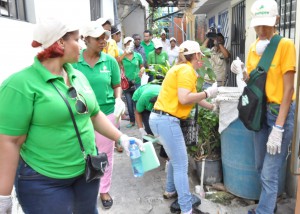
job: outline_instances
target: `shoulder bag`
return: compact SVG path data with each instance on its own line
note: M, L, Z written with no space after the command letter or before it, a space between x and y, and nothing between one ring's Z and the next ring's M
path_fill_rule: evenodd
M265 87L267 75L270 66L276 51L278 45L282 37L278 35L274 35L269 44L265 50L257 66L250 74L250 78L245 87L243 92L239 100L238 104L239 118L243 123L248 130L257 131L261 130L265 115L266 111L266 100Z
M124 69L121 65L120 69L121 71L121 88L124 90L126 90L130 88L130 85L128 80L124 73Z
M92 155L88 154L86 155L80 135L74 116L69 103L67 99L65 97L54 84L51 80L51 83L60 95L66 104L68 108L74 127L78 140L79 144L85 160L86 161L85 168L85 178L87 183L88 183L96 179L100 179L104 174L105 170L109 163L108 162L107 154L105 153L100 153L96 155Z
M197 121L198 115L198 104L196 104L195 114L194 118L189 118L185 120L180 120L180 124L183 134L186 146L193 146L198 144L199 138L199 125Z

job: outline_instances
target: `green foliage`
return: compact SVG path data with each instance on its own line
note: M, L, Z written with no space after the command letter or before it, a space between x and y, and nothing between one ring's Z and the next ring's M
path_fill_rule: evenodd
M201 160L203 158L212 158L219 157L220 153L220 148L221 144L220 139L220 135L218 132L218 127L219 121L218 116L210 110L204 108L200 108L198 116L198 123L200 127L199 134L199 142L197 146L188 147L188 153L197 160ZM199 77L197 81L197 90L198 92L202 91L203 84L204 82L204 78L206 74L211 80L215 80L216 76L213 70L209 59L211 55L211 50L201 45L201 50L204 55L202 59L203 66L197 70Z
M200 48L202 52L205 56L202 57L202 61L203 65L200 69L197 69L197 74L198 72L199 77L197 81L197 90L198 92L202 91L202 87L204 82L204 78L206 74L207 74L210 80L215 80L216 78L216 76L213 70L210 62L209 59L211 55L211 51L210 49L203 46L200 47Z
M219 121L218 115L209 110L204 108L200 108L198 115L198 123L200 127L199 134L199 141L198 145L194 146L188 148L188 153L195 158L195 159L200 160L203 158L212 158L219 157L220 153L221 142L220 139L220 135L218 131L218 127Z

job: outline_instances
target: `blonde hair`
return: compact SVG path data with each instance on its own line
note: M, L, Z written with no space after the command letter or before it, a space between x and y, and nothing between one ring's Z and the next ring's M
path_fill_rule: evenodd
M187 62L191 62L191 60L192 60L195 53L186 55L184 55L184 52L188 51L185 47L184 49L180 49L178 57L178 62L175 64L182 64Z

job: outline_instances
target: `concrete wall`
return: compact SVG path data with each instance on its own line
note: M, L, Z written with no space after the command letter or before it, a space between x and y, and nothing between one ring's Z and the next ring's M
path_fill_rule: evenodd
M5 32L1 32L0 37L0 57L1 61L0 66L0 83L9 76L13 73L18 71L25 67L30 65L33 61L33 57L37 54L37 50L31 47L33 27L33 24L21 21L17 21L5 18L0 18L0 29L5 29Z
M124 20L122 20L122 31L125 37L130 36L131 36L135 33L136 33L140 34L143 39L143 31L144 31L146 26L145 21L145 11L143 7L138 6L135 10L128 15Z
M90 21L90 5L89 1L85 0L35 0L34 3L34 12L37 19L41 17L54 16L58 18L59 18L67 20L71 20L80 24ZM109 1L104 1L107 2L111 2ZM111 12L113 11L112 9Z
M107 17L112 19L113 21L114 19L114 1L112 0L102 0L101 15L102 13L101 17Z
M19 71L23 68L32 64L34 56L35 56L39 49L33 48L31 46L32 39L33 25L40 17L53 16L64 19L68 19L78 23L79 27L83 23L90 20L90 8L89 1L85 0L34 0L26 0L27 5L26 9L28 15L28 19L31 23L0 17L0 29L4 29L0 35L0 57L1 61L0 66L0 83L10 75L15 72ZM113 9L110 13L113 14Z

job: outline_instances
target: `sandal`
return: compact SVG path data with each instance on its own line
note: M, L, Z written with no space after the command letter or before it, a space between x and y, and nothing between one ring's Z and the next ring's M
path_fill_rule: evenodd
M113 200L109 194L110 193L105 193L111 198L106 200L105 200L101 198L101 194L100 193L100 197L103 207L106 209L110 209L111 208L113 204Z
M134 124L136 123L130 123L126 125L126 128L130 128L136 125Z

